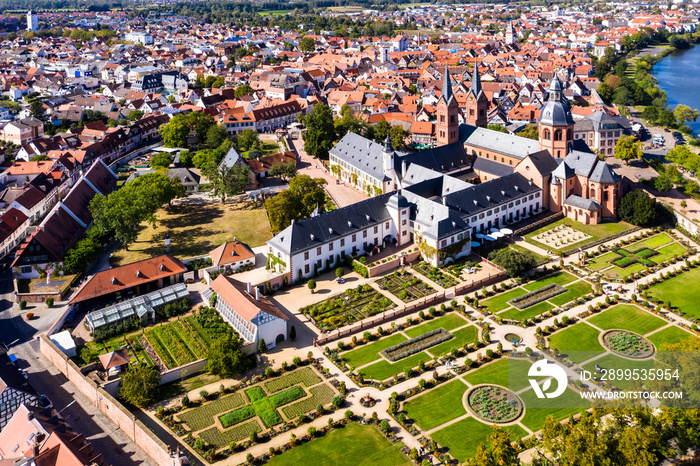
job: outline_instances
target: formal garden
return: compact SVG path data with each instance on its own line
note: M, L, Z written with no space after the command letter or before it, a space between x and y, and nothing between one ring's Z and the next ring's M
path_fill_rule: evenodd
M516 286L511 289L484 300L479 301L479 305L485 310L495 315L499 318L522 322L557 308L563 307L580 299L587 295L592 296L593 288L588 282L564 271L560 271L538 280Z
M519 439L529 436L542 428L547 415L551 414L557 420L562 420L590 407L589 402L580 399L573 389L568 389L563 396L566 403L553 406L547 399L544 403L536 397L528 382L527 373L532 361L516 358L500 358L487 363L412 397L403 402L397 416L418 437L428 437L438 444L440 453L445 458L449 456L461 462L475 455L479 443L488 442L493 423L499 425L517 445L524 446Z
M314 417L322 415L332 402L337 407L340 403L335 398L339 396L337 391L310 366L302 367L302 360L297 360L294 366L288 367L279 374L269 374L260 381L236 386L229 389L222 388L216 393L200 392L200 399L192 402L186 394L181 400L181 406L169 410L159 409L157 415L178 435L205 457L211 457L220 454L226 456L237 450L244 449L261 438L269 438L305 422L307 415Z
M379 279L376 283L380 289L388 291L400 299L404 302L409 302L426 296L435 293L435 289L412 274L405 270L398 270Z
M332 330L345 325L350 324L383 312L396 306L391 300L369 285L361 285L353 289L348 289L340 294L300 309L301 313L307 315L320 330Z
M597 252L588 253L587 256L599 253L596 257L587 261L586 267L593 272L597 272L612 280L623 279L660 265L670 260L681 256L690 249L669 232L654 233L650 232L645 232L635 236L634 240L621 242L618 246L607 248L602 248Z
M124 348L128 350L132 363L137 359L150 365L155 365L161 370L168 370L204 358L210 345L219 337L229 334L233 335L235 331L223 320L216 310L206 307L200 307L190 314L177 316L170 320L145 328L140 328L137 321L123 322L113 328L106 328L92 340L86 343L79 349L77 357L72 359L80 366L97 361L99 355Z
M412 266L413 269L430 280L434 283L443 288L449 288L458 285L459 281L452 273L446 273L442 268L434 267L426 262L422 261Z
M610 237L622 234L633 229L633 225L622 221L618 222L603 223L595 225L589 225L577 222L567 217L526 234L524 240L545 250L549 250L556 253L569 252Z

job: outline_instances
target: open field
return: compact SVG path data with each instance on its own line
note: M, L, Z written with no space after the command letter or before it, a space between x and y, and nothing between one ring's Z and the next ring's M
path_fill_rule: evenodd
M539 399L533 390L529 390L519 395L526 405L526 413L522 420L522 424L532 431L536 431L541 429L547 416L551 415L557 420L562 420L573 414L577 413L590 407L590 401L581 399L580 394L568 388L562 395L556 398L549 398Z
M420 325L404 330L405 334L412 338L416 337L427 332L438 328L442 328L448 331L460 327L469 323L469 322L456 313L451 313L441 317L435 318Z
M633 305L620 304L600 314L590 317L587 321L595 326L604 330L617 329L623 329L631 331L638 334L643 335L666 325L666 321L662 319L652 315Z
M648 289L648 294L656 299L666 302L671 302L672 306L674 310L681 311L694 318L700 318L700 287L696 286L689 286L689 284L695 284L700 283L700 268L695 268L653 286Z
M649 340L656 346L657 350L663 350L665 345L673 345L689 339L693 339L697 340L697 337L678 327L668 327L646 337Z
M380 359L381 359L379 352L387 348L395 345L403 341L407 340L407 338L400 334L394 334L372 343L367 344L351 351L342 354L342 358L346 360L348 364L354 367L358 367Z
M467 413L462 402L462 398L465 392L468 388L464 383L459 380L454 380L439 386L422 395L413 398L403 404L403 409L412 420L423 430L430 430L440 425L457 418Z
M476 452L479 443L486 441L491 432L492 427L479 421L472 417L469 417L436 432L431 435L440 445L447 448L450 455L462 462L466 459L472 457ZM528 434L522 427L515 425L501 427L512 434L510 438L514 440Z
M518 391L528 386L527 373L532 364L525 360L504 358L484 366L475 371L471 371L464 375L464 379L471 385L488 384L494 384L499 385L514 391Z
M605 351L598 341L598 337L599 331L585 323L579 323L573 326L557 332L549 337L549 347L558 349L560 353L565 354L575 363L581 362L594 356L593 352L597 352L601 353Z
M192 198L188 198L169 209L161 209L155 214L158 219L156 229L144 222L136 241L128 245L130 250L120 249L111 257L110 262L113 267L165 254L164 238L166 234L170 235L171 241L170 254L182 258L194 257L204 255L226 241L232 241L234 237L252 247L263 245L272 236L264 209L251 202L242 202L227 201L226 205L214 200L206 201Z

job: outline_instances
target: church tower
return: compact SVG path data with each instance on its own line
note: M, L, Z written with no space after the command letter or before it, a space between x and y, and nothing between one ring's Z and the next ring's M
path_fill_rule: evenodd
M478 69L478 63L475 61L471 84L466 97L466 102L465 123L469 125L485 128L488 123L488 110L489 104L488 99L483 91L480 77Z
M437 106L437 122L436 127L437 145L440 146L456 143L459 139L459 123L458 118L459 108L458 103L453 94L449 69L446 65L443 76L442 94Z
M515 38L515 34L513 26L511 20L508 25L506 30L505 37L505 42L507 45L511 45L515 43L516 39Z
M573 135L574 123L570 109L563 99L563 86L556 73L548 89L549 99L541 110L539 121L539 142L540 150L548 150L554 158L564 158L567 154L570 146L573 142Z

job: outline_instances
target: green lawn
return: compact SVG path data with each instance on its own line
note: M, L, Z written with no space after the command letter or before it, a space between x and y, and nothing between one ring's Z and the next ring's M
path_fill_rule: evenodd
M571 274L563 271L561 271L547 277L528 284L523 286L526 290L530 291L534 291L551 284L557 284L563 286L575 281L579 278Z
M439 445L448 449L447 453L454 457L461 463L475 454L478 446L481 442L486 442L492 430L492 427L479 421L472 417L469 417L433 433L431 436ZM512 425L510 426L502 426L502 429L510 432L513 440L526 435L528 433L518 425Z
M496 384L508 388L513 391L517 391L529 386L527 375L528 371L531 366L530 362L519 359L515 359L503 358L473 371L468 372L463 378L471 385L488 384Z
M387 348L388 348L408 339L400 334L395 334L381 339L375 342L367 344L358 348L343 354L342 353L342 358L346 360L348 364L354 367L359 367L381 358L379 352Z
M606 269L610 267L610 261L618 258L619 256L613 252L609 252L598 257L588 263L589 268L595 271L600 271Z
M450 333L455 337L436 346L429 348L428 351L431 355L436 356L442 355L451 351L456 348L461 348L470 343L476 343L478 340L478 329L474 326L469 326L452 332Z
M523 295L527 293L526 291L520 288L516 288L507 292L499 294L495 296L480 302L481 305L486 307L490 312L495 313L508 308L511 305L507 303L510 300Z
M580 394L568 388L561 396L554 398L546 398L542 399L538 398L533 390L529 390L519 395L523 401L526 407L525 415L522 420L522 424L534 432L541 429L547 416L551 415L557 420L562 420L573 414L580 412L590 407L590 401L581 398Z
M641 242L639 244L643 245L652 249L656 249L661 246L665 245L673 241L671 237L666 233L661 233L656 235Z
M644 311L636 306L627 304L620 304L600 314L590 317L587 321L599 328L604 330L617 329L624 329L643 335L666 325L665 321Z
M498 314L498 316L505 319L509 319L523 321L524 319L528 319L540 314L548 311L554 308L553 305L545 301L529 307L521 311L516 308L512 308L502 312Z
M491 252L498 251L504 249L512 249L522 253L526 252L531 254L535 257L538 262L547 258L547 257L536 253L533 251L527 248L517 244L508 244L501 243L494 245L484 245L480 251L480 255L483 257L488 257Z
M676 326L672 326L666 328L646 337L649 340L655 345L658 350L663 350L663 345L669 344L671 345L676 344L689 339L697 339L697 337L686 331Z
M430 361L432 358L424 352L420 352L409 357L398 361L394 363L391 363L385 360L382 360L365 367L359 371L366 378L380 381L385 380L397 374L403 373L407 369L411 369L417 367L421 361L426 362Z
M463 405L462 400L464 393L469 389L461 380L456 380L439 386L422 395L411 399L404 404L403 408L409 418L414 420L417 425L423 430L430 430L440 425L457 418L467 413Z
M626 359L610 353L602 357L583 366L585 370L590 371L593 375L595 372L595 365L598 364L603 368L609 370L624 369L653 369L659 365L654 359L638 360L634 360ZM622 390L628 390L634 387L641 387L642 381L629 380L624 378L621 380L611 380L610 382L616 387Z
M689 286L689 284L695 284L700 283L700 268L695 268L653 286L648 289L649 295L664 302L670 301L674 309L682 311L692 317L700 318L700 287L696 286Z
M592 352L597 352L601 353L605 351L598 341L598 337L599 331L585 323L579 323L575 325L560 331L549 337L549 348L556 348L562 353L567 354L570 360L576 363L581 362L595 356Z
M687 250L683 245L674 242L658 249L659 254L650 258L655 262L659 264L673 257L683 254Z
M593 292L591 285L582 280L577 282L570 284L565 287L568 291L549 299L549 303L550 302L557 306L560 306L570 301L574 300L587 294Z
M438 328L442 328L448 331L465 325L469 322L463 318L458 314L453 312L442 317L436 318L411 328L404 330L405 334L412 338L414 338L427 332Z
M393 444L380 433L376 427L351 423L342 428L334 430L322 437L295 448L269 460L265 463L270 466L286 466L292 464L308 465L319 464L319 459L323 459L323 463L335 466L411 466L411 461L399 450L404 446L402 442Z
M634 227L626 222L609 223L605 223L594 225L586 225L568 218L564 218L556 222L547 225L525 235L525 241L545 249L556 249L560 251L568 251L616 234L621 233ZM540 243L532 238L559 225L568 225L576 230L591 236L592 237L578 243L569 244L559 249Z

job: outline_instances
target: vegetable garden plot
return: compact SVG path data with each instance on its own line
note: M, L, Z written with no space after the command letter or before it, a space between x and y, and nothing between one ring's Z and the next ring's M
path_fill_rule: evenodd
M297 417L301 414L305 414L315 409L319 405L325 405L329 403L335 395L335 392L331 386L325 383L324 384L315 386L309 389L310 397L294 403L281 409L287 419L293 419Z
M193 431L197 431L214 424L214 417L220 413L233 409L244 404L244 400L241 393L234 393L234 394L220 398L214 401L206 403L199 407L183 412L177 414L177 417L189 427Z
M406 303L426 296L435 292L432 287L422 281L410 273L403 271L397 271L378 280L377 284L381 289L385 289Z
M347 290L339 295L301 309L302 313L310 315L319 329L333 329L378 314L394 307L394 303L388 298L368 285L362 285L354 289Z
M223 448L229 445L232 441L237 442L249 438L252 432L259 432L262 430L258 422L253 419L253 420L224 431L220 431L216 426L199 433L199 437L207 443L212 445L217 449Z
M322 381L321 378L316 375L310 367L304 368L265 382L263 385L265 389L268 393L274 393L299 383L303 384L305 387L309 387Z
M413 269L443 288L449 288L458 284L458 282L452 275L445 273L440 269L425 262L421 262L413 266Z

